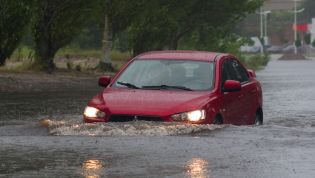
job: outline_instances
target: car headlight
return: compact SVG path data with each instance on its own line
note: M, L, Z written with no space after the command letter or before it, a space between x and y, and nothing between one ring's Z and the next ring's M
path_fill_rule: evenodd
M98 109L93 107L87 106L84 111L84 115L87 117L94 118L101 118L105 117L106 114Z
M205 110L196 110L192 111L183 113L176 114L171 116L174 121L182 121L187 120L193 122L198 122L196 121L204 120L206 117Z

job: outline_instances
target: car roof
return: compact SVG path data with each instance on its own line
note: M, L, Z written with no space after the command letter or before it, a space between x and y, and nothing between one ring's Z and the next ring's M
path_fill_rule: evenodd
M154 51L143 53L137 56L136 59L174 59L189 60L208 61L214 61L217 56L222 55L228 55L226 54L218 53L214 52L198 51L176 50L170 51L172 50L168 50L166 51Z

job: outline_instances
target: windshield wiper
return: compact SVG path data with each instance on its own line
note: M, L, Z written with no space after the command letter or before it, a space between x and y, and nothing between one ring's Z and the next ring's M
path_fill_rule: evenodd
M117 81L118 84L128 87L129 88L138 89L140 88L135 85L130 83Z
M183 86L179 86L163 85L158 85L154 86L142 86L143 89L176 89L190 91L194 91L191 89Z

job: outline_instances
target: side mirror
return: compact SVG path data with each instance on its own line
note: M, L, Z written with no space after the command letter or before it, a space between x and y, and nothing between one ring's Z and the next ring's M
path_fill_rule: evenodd
M224 90L222 91L227 92L234 92L241 91L241 83L239 81L233 80L226 80L224 84Z
M98 84L103 87L106 87L110 84L111 78L110 76L101 76L98 81Z
M256 78L256 74L254 70L249 69L247 71L249 76L251 77L249 78Z

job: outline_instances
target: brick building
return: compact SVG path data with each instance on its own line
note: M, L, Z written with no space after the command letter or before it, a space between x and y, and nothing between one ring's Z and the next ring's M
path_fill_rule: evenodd
M267 35L269 38L270 44L275 45L281 45L287 43L293 43L294 39L293 22L294 16L292 12L292 19L290 13L286 13L290 16L284 21L277 21L276 16L275 18L275 13L282 12L284 13L292 11L294 8L294 0L266 0L263 6L263 10L270 10L274 13L269 14L267 18L267 30L268 34ZM257 14L251 14L241 23L240 28L243 29L243 33L240 32L241 35L248 36L260 36L260 16ZM299 7L301 2L297 2L297 6ZM303 39L303 34L299 34ZM301 17L299 17L300 22L301 21Z

